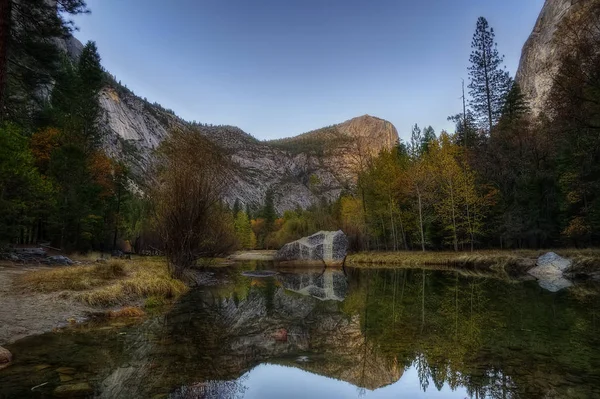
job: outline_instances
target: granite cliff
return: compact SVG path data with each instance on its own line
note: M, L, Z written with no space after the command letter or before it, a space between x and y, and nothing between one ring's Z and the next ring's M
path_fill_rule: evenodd
M215 126L188 122L176 116L174 112L137 96L111 76L100 94L100 103L103 111L100 124L105 133L104 148L112 156L125 161L131 168L137 179L143 179L151 160L153 151L168 135L170 130L177 127L194 127L222 149L232 159L234 167L225 200L231 205L238 199L242 204L257 208L264 202L267 190L273 190L275 206L279 212L300 207L305 208L324 199L329 200L336 199L342 190L351 188L356 182L356 172L371 157L385 148L392 148L398 141L398 133L390 122L367 115L351 119L345 122L286 139L271 141L260 141L236 127L224 125ZM80 54L82 46L75 38L69 38L59 43L60 47L74 59Z
M189 123L179 118L172 112L138 97L124 87L114 83L104 88L100 97L103 113L102 124L106 133L105 147L111 155L126 160L138 176L142 177L152 157L152 152L168 134L169 130L175 127L194 127L222 149L233 160L234 170L225 200L231 205L237 199L244 205L248 204L255 208L263 203L267 190L273 190L275 205L279 212L300 207L305 208L323 199L332 200L338 197L341 191L355 185L357 168L369 157L395 145L398 140L398 133L391 123L368 115L358 117L337 125L285 140L271 141L260 141L236 127L224 125L217 126Z
M600 0L546 0L533 30L522 50L521 58L516 77L516 81L520 84L522 90L532 109L533 115L538 115L543 109L559 67L562 55L570 49L568 38L564 31L567 23L576 26L580 25L581 17L585 15L587 7L600 3Z

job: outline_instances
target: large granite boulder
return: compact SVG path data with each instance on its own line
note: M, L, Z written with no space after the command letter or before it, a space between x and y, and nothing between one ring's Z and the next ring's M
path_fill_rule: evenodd
M552 252L548 252L538 258L535 267L528 271L528 273L538 279L538 282L541 287L550 291L555 292L572 285L571 281L564 277L563 274L572 264L571 260L562 257Z
M336 231L320 231L310 236L302 238L284 245L276 254L275 259L279 261L302 261L323 262L328 265L332 265L341 264L347 254L348 244L348 240L345 234L340 230Z

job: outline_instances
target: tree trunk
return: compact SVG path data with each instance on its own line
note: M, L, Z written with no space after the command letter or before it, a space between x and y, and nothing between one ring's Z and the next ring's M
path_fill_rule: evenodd
M466 102L464 86L464 80L462 80L462 93L463 113L463 124L464 144L466 150L468 147L468 134L467 130L466 109Z
M491 92L490 85L489 77L488 64L485 48L484 47L483 52L484 69L485 77L485 84L487 104L488 111L489 125L489 132L491 135L492 125L493 125L492 118Z
M389 198L389 205L390 219L392 234L393 246L393 250L396 251L398 250L397 244L397 240L393 215L393 211L392 202L393 202L390 195Z
M454 249L455 252L459 251L458 250L457 233L456 222L455 213L454 196L452 183L450 183L451 202L452 212L453 233Z
M403 221L401 211L399 211L399 216L400 228L401 236L403 244L405 250L408 250L408 245L407 243L405 230L403 225Z
M420 192L417 186L418 205L419 209L420 230L421 236L421 241L422 251L425 252L424 231L423 227L422 208L422 204Z
M114 251L116 250L118 234L118 227L120 219L120 215L121 195L121 188L120 183L118 187L117 198L117 208L115 218L115 224L114 228L113 241L112 250Z
M8 50L10 38L11 20L12 0L0 0L0 121L4 120L6 112L5 107L5 101L7 80L8 62Z

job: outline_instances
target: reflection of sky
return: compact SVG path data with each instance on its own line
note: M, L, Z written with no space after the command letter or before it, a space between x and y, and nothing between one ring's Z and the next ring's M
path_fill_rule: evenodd
M263 364L256 367L244 375L243 385L247 387L244 398L269 399L281 398L292 399L308 398L312 399L329 398L444 398L462 399L469 397L464 387L453 391L446 383L440 392L431 383L426 392L421 391L417 370L413 367L405 371L400 380L395 383L373 391L363 390L349 383L307 372L296 368L267 364Z

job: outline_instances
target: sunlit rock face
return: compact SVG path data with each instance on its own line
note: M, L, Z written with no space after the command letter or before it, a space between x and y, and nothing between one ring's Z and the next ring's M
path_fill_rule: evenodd
M537 115L544 110L552 84L558 70L562 54L570 48L564 40L564 35L560 34L558 29L562 22L572 19L575 24L586 6L599 1L597 0L546 0L533 30L523 48L520 62L517 73L516 79L531 107L533 114Z
M320 231L310 236L302 238L284 245L277 253L275 258L280 261L297 261L322 262L326 265L339 264L343 261L346 256L348 247L348 240L345 234L340 230L336 231Z

